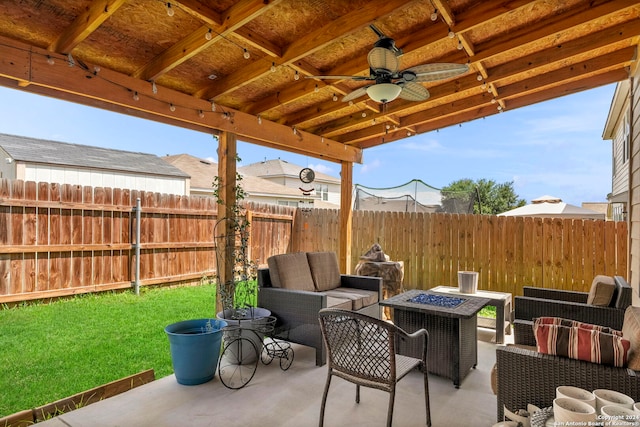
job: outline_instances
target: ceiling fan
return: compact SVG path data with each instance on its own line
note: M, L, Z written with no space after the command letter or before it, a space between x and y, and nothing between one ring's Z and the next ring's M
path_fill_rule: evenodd
M366 94L372 99L378 102L385 103L391 102L398 97L410 101L423 101L429 98L430 94L426 88L418 83L433 81L450 78L467 72L469 68L467 64L447 63L435 63L419 65L400 71L399 57L404 52L396 46L393 39L385 35L373 25L369 25L379 38L367 56L370 69L369 76L330 75L326 76L308 76L308 78L325 79L333 79L361 81L373 81L374 83L359 88L341 98L343 102L349 102Z

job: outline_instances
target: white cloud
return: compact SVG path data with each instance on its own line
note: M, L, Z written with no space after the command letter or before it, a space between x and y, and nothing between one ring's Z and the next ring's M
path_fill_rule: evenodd
M373 161L364 163L360 168L360 172L364 174L374 171L382 166L382 162L378 159L374 159Z
M338 173L331 167L324 164L319 163L314 165L309 165L310 168L318 172L325 174L334 176Z

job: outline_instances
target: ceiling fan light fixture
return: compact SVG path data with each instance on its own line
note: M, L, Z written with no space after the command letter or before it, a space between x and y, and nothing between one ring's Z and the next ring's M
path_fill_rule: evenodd
M390 102L396 99L399 95L402 90L401 86L391 83L382 83L378 84L372 85L366 89L366 91L369 97L375 101L382 103Z

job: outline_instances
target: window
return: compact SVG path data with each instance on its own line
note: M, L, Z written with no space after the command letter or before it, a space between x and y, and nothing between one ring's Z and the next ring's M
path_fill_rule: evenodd
M328 201L328 185L324 184L326 185L318 185L316 188L316 194L318 198L324 201Z

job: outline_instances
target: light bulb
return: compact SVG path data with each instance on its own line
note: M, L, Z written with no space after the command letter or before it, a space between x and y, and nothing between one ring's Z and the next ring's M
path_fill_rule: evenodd
M460 40L457 46L457 49L460 50L464 49L463 48L463 46Z
M257 116L258 124L262 124L262 119L260 115Z
M294 74L294 80L298 81L300 77L300 76L297 70L296 70Z
M275 62L272 62L272 64L270 70L271 72L275 72L276 70Z
M338 99L337 95L334 93L332 99L334 100L332 101L337 101Z
M492 104L495 104L497 102L495 98L492 98L491 101Z
M245 59L249 59L250 57L250 52L245 48L243 52L243 56Z
M212 100L211 105L211 111L214 112L216 111L216 106L214 102Z
M155 94L157 94L157 87L155 81L152 81L152 92Z
M366 112L362 112L362 116L364 119L367 115Z
M438 11L436 8L433 13L430 16L431 21L436 21L438 18Z
M210 41L211 39L212 41L212 31L210 28L207 33L205 35L205 39Z
M455 32L451 30L449 30L448 35L449 38L453 39L455 36Z
M199 110L198 114L200 118L204 118L204 112L201 110Z
M139 95L137 91L134 91L133 98L134 101L138 101L139 99Z
M317 84L316 83L314 90L315 93L318 93L319 92L319 88Z
M174 9L171 7L171 3L167 3L167 15L171 17L174 16Z
M173 104L170 104L169 108L171 112L175 112L176 108Z
M482 75L480 74L478 74L476 78L477 78L478 81L482 81L483 79Z
M55 61L53 57L49 56L47 56L47 63L50 65L54 65L55 63Z

